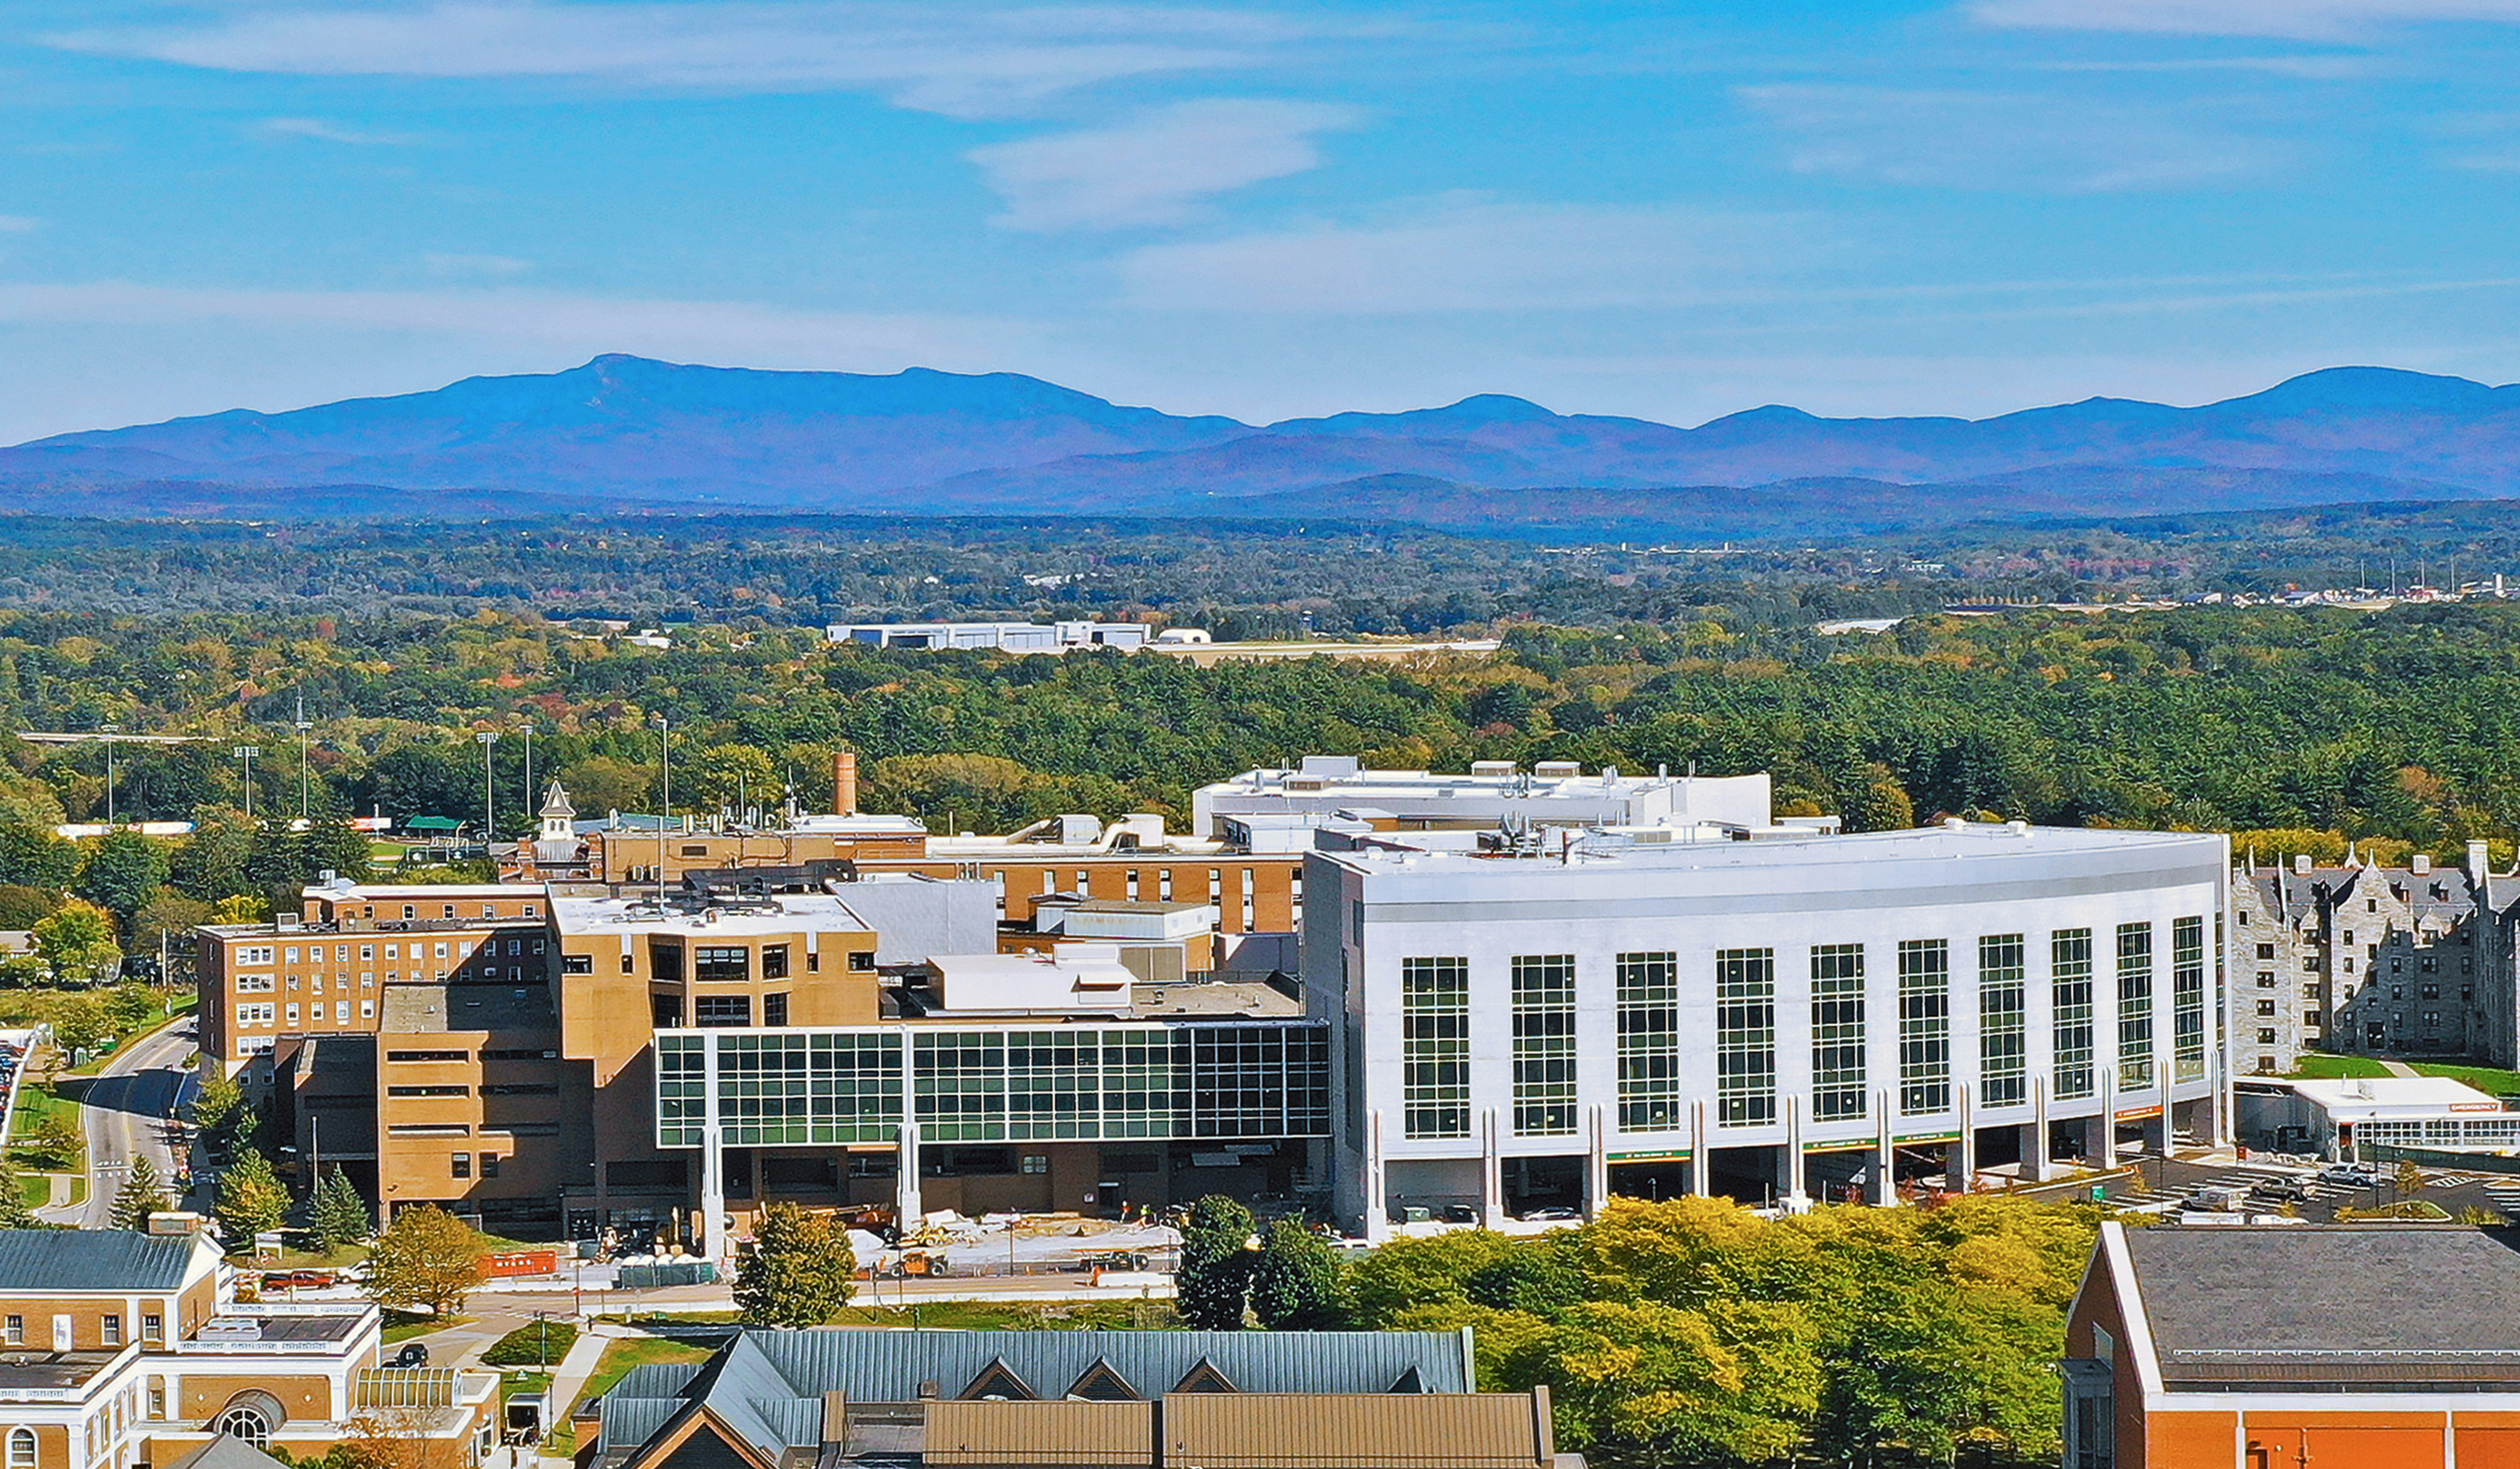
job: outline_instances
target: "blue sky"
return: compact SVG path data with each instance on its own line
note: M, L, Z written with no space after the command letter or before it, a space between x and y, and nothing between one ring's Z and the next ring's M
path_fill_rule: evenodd
M1123 401L1257 420L1511 391L1560 409L1693 422L1772 401L1832 414L1988 413L2100 393L2205 402L2323 365L2370 361L2504 381L2520 377L2520 0L1964 0L1935 4L1023 4L553 0L0 0L0 441L190 413L426 388L467 374L555 370L607 350L742 366L1024 371Z

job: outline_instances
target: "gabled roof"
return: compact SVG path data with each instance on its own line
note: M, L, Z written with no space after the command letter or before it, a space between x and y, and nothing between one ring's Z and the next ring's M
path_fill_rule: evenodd
M278 1459L230 1435L220 1434L167 1464L164 1469L284 1469Z
M154 1235L128 1230L0 1229L0 1292L25 1292L174 1290L184 1283L202 1239L195 1235Z
M929 1383L937 1400L964 1400L989 1373L1009 1374L1035 1398L1057 1400L1100 1367L1149 1394L1200 1390L1282 1395L1385 1394L1414 1371L1423 1393L1462 1394L1471 1391L1466 1347L1461 1334L1436 1332L912 1331L745 1331L700 1368L641 1367L627 1375L604 1398L602 1445L608 1454L634 1448L672 1429L688 1406L700 1404L767 1460L821 1446L827 1394L838 1394L848 1404L916 1402ZM1221 1387L1192 1378L1222 1377Z
M1145 1396L1104 1358L1098 1358L1068 1388L1063 1396L1069 1399L1100 1401L1134 1401Z

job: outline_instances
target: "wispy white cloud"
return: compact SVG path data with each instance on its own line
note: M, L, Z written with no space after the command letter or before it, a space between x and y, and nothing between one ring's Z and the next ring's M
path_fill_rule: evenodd
M1356 125L1364 115L1354 108L1293 101L1213 98L1148 110L1114 125L984 147L969 153L1008 206L995 222L1018 230L1101 229L1177 223L1195 217L1213 196L1319 167L1318 133Z
M1579 309L1679 303L1702 294L1711 276L1730 283L1790 255L1789 232L1775 218L1648 207L1517 204L1458 198L1434 201L1402 218L1364 224L1328 224L1221 240L1148 245L1124 255L1118 265L1127 300L1148 308L1263 313L1385 314Z
M1736 95L1783 135L1787 164L1798 172L1867 178L1885 183L1969 189L2097 193L2206 186L2269 172L2290 160L2291 145L2235 131L2211 115L2153 105L2062 95L1791 84L1740 88Z
M52 46L236 72L482 78L563 78L629 87L750 91L867 90L910 108L957 115L1003 115L1062 92L1120 79L1251 67L1325 26L1256 12L1133 4L949 6L883 0L602 4L542 0L426 0L383 7L244 8L196 23L96 27L48 35Z
M349 128L318 118L304 117L273 117L256 125L255 132L267 137L299 138L354 146L410 146L421 141L417 135Z
M479 289L428 291L325 290L161 287L120 282L0 285L0 323L44 323L142 327L219 325L247 328L323 328L547 343L586 351L619 351L751 360L803 357L837 363L987 363L992 353L1027 335L1024 324L1003 320L820 312L729 301L596 297L556 292Z
M1980 21L1999 26L2104 31L2346 41L2364 38L2394 26L2429 22L2520 23L2520 0L1975 0L1969 10Z
M36 217L12 214L0 214L0 234L20 234L31 232L39 227L40 222Z

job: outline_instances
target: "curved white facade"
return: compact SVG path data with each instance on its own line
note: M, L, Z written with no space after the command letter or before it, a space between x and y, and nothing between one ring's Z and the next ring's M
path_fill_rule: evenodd
M1576 1172L1588 1207L1650 1163L1653 1188L1744 1191L1759 1177L1779 1195L1878 1166L1887 1148L1945 1145L1956 1178L2001 1149L2037 1177L2057 1147L2098 1158L2113 1149L2116 1124L2224 1136L2223 940L2228 843L2221 836L1978 824L1848 836L1629 846L1578 835L1571 854L1499 859L1385 850L1313 854L1306 872L1305 974L1319 1012L1342 1017L1342 1061L1333 1082L1340 1212L1371 1228L1409 1207L1471 1206L1493 1219L1544 1159L1557 1180Z

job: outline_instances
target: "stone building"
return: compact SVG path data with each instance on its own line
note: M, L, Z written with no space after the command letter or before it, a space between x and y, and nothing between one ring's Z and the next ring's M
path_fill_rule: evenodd
M2274 868L2244 861L2231 881L2230 1029L2233 1073L2277 1075L2292 1072L2305 1052L2470 1058L2485 1064L2512 1065L2515 1044L2509 932L2520 894L2509 879L2489 880L2484 843L2471 843L2467 870L2436 865L2419 854L2401 867L2384 867L2351 854L2343 866L2322 867L2302 856Z

